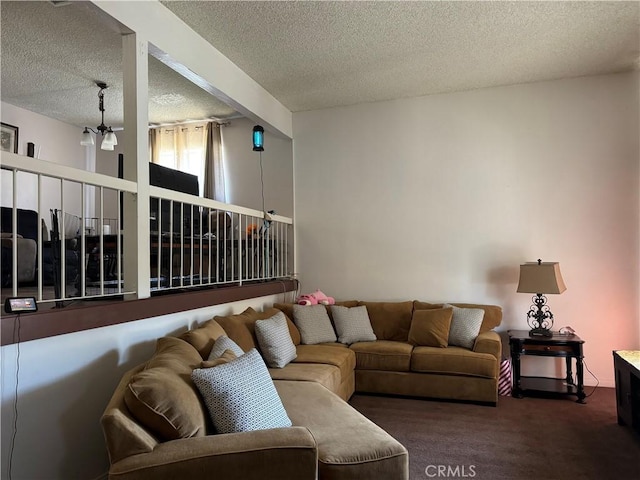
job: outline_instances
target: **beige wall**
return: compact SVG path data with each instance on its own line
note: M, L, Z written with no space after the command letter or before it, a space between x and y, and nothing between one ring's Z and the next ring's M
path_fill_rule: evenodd
M503 329L526 328L525 314L530 304L530 295L515 293L520 263L534 260L559 261L568 290L561 295L549 295L549 303L556 318L556 328L569 324L584 338L586 363L603 385L613 386L612 349L639 348L639 218L638 75L619 74L429 96L294 114L295 204L297 266L304 293L319 288L336 298L382 300L414 299L493 303L504 306ZM555 374L563 365L555 360L527 358L523 367L525 373ZM585 383L595 385L595 380L586 372Z
M225 169L227 189L227 199L229 203L262 211L262 203L259 153L252 150L252 130L256 123L248 119L241 118L230 121L230 125L222 127L222 139L225 156ZM274 210L280 215L293 217L293 163L292 140L277 136L266 130L264 145L265 150L262 152L265 206L266 211Z
M2 122L18 127L18 155L27 155L27 142L35 143L35 157L40 159L81 169L86 169L89 156L80 142L82 129L36 113L1 102L0 111ZM50 228L49 209L61 208L60 191L60 181L46 178L42 180L42 194L39 200L37 194L37 176L23 172L18 175L17 208L38 210L40 204L43 218ZM75 215L81 215L81 205L79 197L80 187L76 184L65 183L65 210ZM12 206L13 200L12 175L6 171L2 171L0 175L1 179L0 192L1 197L0 202L2 206Z

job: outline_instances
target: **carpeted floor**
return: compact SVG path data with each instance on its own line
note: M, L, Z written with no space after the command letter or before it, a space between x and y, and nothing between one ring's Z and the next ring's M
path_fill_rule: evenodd
M545 480L549 479L614 480L640 480L640 436L617 424L615 390L611 388L597 388L585 405L576 404L573 398L525 398L499 397L498 407L415 399L367 395L354 395L349 403L401 442L409 450L411 480L434 478L489 480ZM588 394L593 390L587 387Z

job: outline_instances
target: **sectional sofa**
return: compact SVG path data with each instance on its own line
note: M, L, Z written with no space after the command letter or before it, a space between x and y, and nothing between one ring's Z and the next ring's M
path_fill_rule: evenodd
M376 340L371 342L306 344L295 322L294 304L279 304L260 313L250 308L240 314L217 317L177 337L160 338L152 359L126 373L117 387L101 419L111 464L109 479L146 479L215 477L245 479L408 479L408 452L398 441L352 408L347 401L355 391L472 401L495 405L501 348L499 335L491 330L500 324L502 312L499 306L456 304L460 307L485 310L482 326L472 348L449 346L444 348L416 345L411 321L424 315L424 310L443 311L442 305L415 301L382 303L353 301L339 303L346 308L366 306ZM207 409L191 377L193 370L203 366L218 341L228 337L248 355L261 349L256 334L256 321L272 318L284 311L291 342L295 347L295 359L281 368L269 368L268 372L292 426L262 430L215 434Z

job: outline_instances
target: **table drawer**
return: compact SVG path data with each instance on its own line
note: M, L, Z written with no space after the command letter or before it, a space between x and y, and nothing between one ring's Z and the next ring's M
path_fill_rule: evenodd
M572 354L575 350L569 345L537 345L527 344L522 346L522 352L532 353L534 354L539 353L543 353L547 352L551 354L560 354L564 353L568 354Z

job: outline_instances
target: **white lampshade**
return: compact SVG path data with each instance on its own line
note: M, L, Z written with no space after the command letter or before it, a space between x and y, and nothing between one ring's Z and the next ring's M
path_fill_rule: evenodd
M101 148L102 150L113 151L114 149L114 144L107 141L107 139L106 135L101 144Z
M108 150L112 151L114 150L114 146L117 145L117 138L113 132L112 131L108 131L104 137L104 138L101 144L101 149L104 150Z
M114 132L113 132L110 127L106 134L104 140L114 146L118 144L117 138Z
M80 144L83 146L89 146L94 145L94 142L93 137L86 127L84 131L83 131Z

